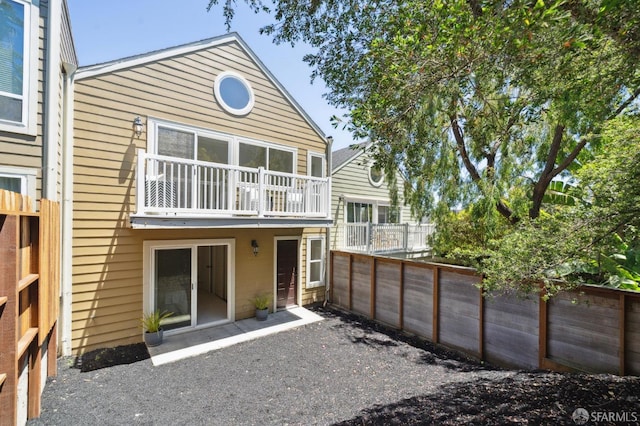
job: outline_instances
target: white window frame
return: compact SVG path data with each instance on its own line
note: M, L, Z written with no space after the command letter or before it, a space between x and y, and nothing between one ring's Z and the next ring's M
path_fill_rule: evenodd
M197 253L193 255L193 250L200 246L227 246L228 253L227 258L227 266L228 270L227 279L227 319L221 320L220 323L231 322L235 321L236 276L235 278L236 262L235 254L236 250L236 243L235 238L211 238L205 239L163 240L143 240L143 314L148 314L154 311L155 285L154 279L156 268L154 257L155 250L178 248L188 248L192 250L191 268L192 272L192 288L197 285ZM213 324L197 325L197 300L192 299L191 309L192 321L191 325L171 330L164 331L166 335L178 334L196 329L209 327Z
M39 36L38 25L39 13L38 2L23 0L11 0L24 6L24 46L23 69L23 95L19 97L22 101L22 122L17 122L0 119L0 131L24 134L35 136L37 128L38 84L38 48ZM7 94L3 92L2 95L7 97L18 98L14 95Z
M267 147L267 167L269 160L269 148L292 152L292 166L293 174L297 173L297 164L298 152L297 148L266 141L262 141L199 127L186 125L152 117L148 117L147 145L149 153L157 154L158 142L157 138L158 132L158 126L195 134L195 144L194 151L197 156L198 140L199 136L218 139L228 141L229 145L228 160L229 165L237 166L239 162L239 144L242 143Z
M387 199L364 198L355 196L350 196L346 195L344 198L343 207L343 223L369 223L367 222L348 222L348 207L349 203L355 203L368 204L372 205L372 218L371 223L378 224L378 206L386 206L391 207L391 202ZM402 207L398 205L398 223L403 223L402 220Z
M224 71L217 76L214 83L214 91L215 97L218 103L223 109L231 114L238 116L243 116L249 113L253 109L255 102L255 97L254 92L249 82L244 77L237 73L232 71ZM220 85L223 79L228 77L232 77L238 80L246 89L249 95L249 99L246 106L240 109L234 108L227 104L222 97L220 89Z
M315 157L321 158L322 162L322 176L320 177L325 178L327 175L327 171L326 156L325 154L311 151L310 150L307 154L307 175L312 177L311 173L312 169L312 158Z
M372 175L372 171L375 167L374 163L370 163L368 166L368 178L371 185L375 187L381 187L384 181L384 172L380 169L381 176L378 182L374 180Z
M37 170L28 168L4 166L0 166L0 177L5 177L19 179L21 183L21 194L26 195L35 200L36 198L36 182Z
M306 288L312 288L321 287L325 285L324 274L325 276L326 254L326 242L324 236L307 236L306 259ZM311 259L311 247L312 241L321 241L321 255L320 259ZM320 263L321 267L320 276L320 281L311 281L311 263Z
M270 154L269 149L271 148L283 151L287 151L292 153L292 161L293 161L291 173L296 174L297 168L297 148L267 142L240 137L235 139L237 139L235 146L235 153L236 165L239 165L239 149L240 143L257 146L266 147L266 165L265 170L270 170L268 169L269 161L269 156Z

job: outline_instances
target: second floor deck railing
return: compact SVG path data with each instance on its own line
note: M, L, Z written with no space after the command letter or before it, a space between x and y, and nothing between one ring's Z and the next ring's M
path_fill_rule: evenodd
M252 168L149 154L139 149L137 168L137 196L136 200L137 214L239 216L324 217L329 216L329 179L296 174L271 171L261 168Z
M429 240L435 229L433 224L422 224L412 225L407 223L401 224L348 223L343 225L343 240L342 249L370 253L386 253L406 251L417 251L426 250L430 248Z

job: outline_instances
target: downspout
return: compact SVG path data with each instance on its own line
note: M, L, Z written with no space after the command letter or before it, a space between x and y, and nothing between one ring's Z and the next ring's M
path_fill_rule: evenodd
M331 226L327 226L325 229L326 236L325 241L326 258L325 263L326 264L325 271L325 296L324 307L329 302L330 288L331 266L330 258L331 254ZM332 212L331 176L332 172L332 149L333 137L329 135L326 139L327 145L327 150L326 154L327 162L327 175L329 179L327 207L329 218L331 218Z
M61 30L62 0L49 0L48 6L46 60L44 105L45 117L43 137L43 183L42 196L52 201L58 201L57 187L58 161L58 134L59 100L60 96L58 76L61 72L61 51L60 47L61 39Z
M64 82L63 116L62 163L62 192L61 215L62 224L61 229L61 277L59 335L61 355L66 356L71 355L72 284L72 264L73 210L73 133L74 111L73 107L74 99L74 74L77 66L64 64L66 71Z

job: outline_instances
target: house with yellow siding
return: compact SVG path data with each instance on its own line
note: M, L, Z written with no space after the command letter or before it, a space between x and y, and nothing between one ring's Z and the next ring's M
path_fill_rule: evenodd
M155 310L173 312L163 325L165 335L224 324L256 315L251 298L264 293L271 298L271 312L324 300L328 228L331 224L330 141L238 35L233 33L202 41L78 69L74 82L72 229L70 351L76 353L142 341L141 316Z

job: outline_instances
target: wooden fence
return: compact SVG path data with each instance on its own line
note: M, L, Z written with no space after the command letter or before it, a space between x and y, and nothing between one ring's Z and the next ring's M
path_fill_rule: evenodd
M330 299L333 304L427 339L431 341L461 350L475 357L500 365L519 368L539 368L560 371L579 371L625 375L640 375L640 293L588 286L558 295L546 302L538 295L525 299L514 296L495 296L483 297L477 285L481 279L474 269L448 265L331 251Z
M26 419L40 416L40 398L43 387L43 371L49 376L57 374L56 358L57 354L57 321L59 310L60 266L60 215L59 204L45 199L40 201L40 213L33 212L34 204L28 197L0 190L0 425L12 425L25 423ZM26 387L26 394L21 393Z

